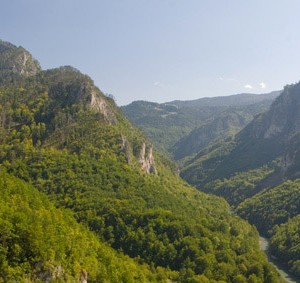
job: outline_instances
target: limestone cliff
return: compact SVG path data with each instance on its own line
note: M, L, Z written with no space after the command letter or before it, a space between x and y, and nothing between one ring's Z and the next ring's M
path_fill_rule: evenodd
M248 133L251 133L251 138L259 139L263 139L278 138L286 142L296 133L300 131L300 84L293 85L289 85L285 87L283 93L275 100L271 106L269 111L256 118L251 124L248 128Z
M132 160L131 150L130 145L127 139L124 135L121 135L122 143L122 151L125 155L127 163L130 164Z
M110 124L117 124L117 119L113 107L109 101L109 98L104 95L94 84L93 80L88 76L83 74L76 69L70 66L63 66L58 68L47 70L42 73L44 80L47 80L49 88L49 96L55 105L65 109L70 108L75 104L83 106L87 108L92 109L101 114L100 116Z
M153 146L151 145L147 146L146 143L143 143L140 152L139 157L139 161L141 165L141 169L146 173L151 174L149 173L157 175L157 171L153 155Z
M102 114L105 118L110 124L116 124L117 120L114 113L109 106L106 101L104 97L99 94L95 89L92 89L90 93L90 107L95 110Z
M0 40L0 70L2 78L5 79L6 77L11 79L11 75L20 76L32 76L38 73L41 69L40 65L32 56L29 52L22 47L17 47L10 43Z

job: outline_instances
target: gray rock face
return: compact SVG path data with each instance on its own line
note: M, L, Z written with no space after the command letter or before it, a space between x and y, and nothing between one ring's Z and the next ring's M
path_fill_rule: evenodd
M9 43L0 40L0 71L2 75L8 74L13 74L21 76L32 76L38 73L41 69L40 65L32 56L28 51L21 47L17 47Z
M108 122L112 124L116 124L117 120L114 113L113 112L108 105L104 98L100 95L94 90L92 90L90 94L91 96L90 107L95 110L102 114Z
M61 67L44 71L43 74L49 81L49 92L48 94L55 104L62 108L72 107L75 104L79 104L94 111L99 113L109 124L117 124L117 119L112 107L109 102L109 100L95 85L91 78L70 66L63 66Z
M61 265L55 266L48 266L46 269L42 262L40 262L36 264L36 269L38 270L37 274L39 279L43 282L54 282L58 280L62 280L64 275L64 271Z
M139 161L141 165L141 168L145 173L150 174L150 173L153 174L157 175L157 171L153 155L153 148L151 144L148 148L144 142L142 145L141 151L140 149Z
M254 120L252 130L252 136L256 138L268 139L277 137L282 140L286 142L296 133L300 131L300 84L290 86L286 86L283 92L274 102L271 106L270 110Z
M127 139L124 135L121 136L122 140L122 150L125 155L127 163L130 164L132 160L130 145Z

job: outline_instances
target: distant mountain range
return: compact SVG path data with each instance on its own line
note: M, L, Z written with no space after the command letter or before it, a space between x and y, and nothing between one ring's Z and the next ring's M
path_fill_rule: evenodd
M207 97L201 98L194 100L188 100L184 101L178 100L166 103L165 104L175 105L179 107L194 107L198 108L207 107L224 107L245 106L250 105L265 101L274 99L278 96L281 91L272 91L274 92L261 94L244 93L226 96L212 97Z
M186 160L192 157L202 149L217 142L232 137L252 120L254 116L267 110L275 98L279 95L281 91L276 91L260 95L252 94L240 94L221 97L205 98L189 101L175 101L161 104L143 101L136 101L126 106L120 107L124 114L150 138L157 147L176 160L182 163L182 159Z

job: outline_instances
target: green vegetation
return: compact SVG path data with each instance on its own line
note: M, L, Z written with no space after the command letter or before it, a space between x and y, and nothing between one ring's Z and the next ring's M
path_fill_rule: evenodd
M258 169L250 170L246 172L238 173L230 178L218 179L206 184L203 189L203 191L210 192L216 195L224 197L232 206L236 206L246 199L250 198L258 193L262 190L263 186L263 182L268 182L267 178L272 175L278 166L277 162L273 162L272 164L264 166Z
M55 227L45 222L45 230L35 226L41 222L31 223L24 213L24 231L39 232L49 229L49 243L40 232L36 240L42 250L33 250L34 258L27 254L22 259L26 266L20 265L19 277L34 281L39 276L35 261L47 262L49 253L51 266L61 266L66 272L62 275L76 280L84 270L88 275L88 282L164 282L168 280L179 282L279 282L278 276L258 247L256 230L245 222L230 214L228 204L220 198L202 193L189 186L173 173L174 165L163 157L155 155L158 174L147 174L141 170L140 152L143 144L149 144L139 131L133 128L120 113L112 100L106 97L93 84L92 80L71 67L62 68L41 72L27 79L19 78L16 85L5 85L0 90L0 169L6 171L12 179L12 189L19 181L14 176L24 181L24 201L35 187L41 192L35 194L45 199L45 205L50 214L45 216ZM0 246L4 253L3 262L15 269L19 269L19 262L4 251L7 243L3 241ZM70 250L68 237L72 240L72 229L80 232L80 239L75 238L74 250ZM30 252L35 247L30 245L22 246L20 242L18 249ZM61 215L61 225L55 226L56 212ZM18 234L13 227L18 224L14 222L9 231ZM56 241L63 241L57 245L59 250L56 258ZM13 276L13 272L8 267L7 276ZM75 223L73 216L80 224ZM79 247L87 247L83 251ZM15 213L11 211L12 219ZM44 198L47 194L49 201Z
M281 224L285 222L290 218L300 213L300 179L293 181L287 181L277 187L268 189L267 191L258 194L250 199L248 199L239 205L237 209L238 214L249 221L250 223L255 224L258 229L264 234L268 234L275 225Z
M234 111L233 109L228 113L227 111L220 114L210 120L212 121L206 121L204 125L193 130L186 136L182 138L177 142L175 144L172 149L173 155L176 160L186 159L191 157L198 153L205 148L213 145L232 137L242 129L246 125L252 120L253 116L245 112L239 111Z
M206 98L190 101L175 101L161 104L143 101L136 101L126 106L121 107L121 109L131 122L138 126L148 138L152 141L156 148L161 150L183 165L185 161L194 157L198 152L207 147L232 137L247 124L252 120L254 116L267 110L274 99L278 96L280 92L271 92L273 93L259 95L251 94L241 94L224 97Z
M264 234L270 236L270 250L273 255L277 257L279 261L285 263L288 267L295 275L300 276L299 261L299 256L300 250L299 246L300 218L300 179L292 181L287 181L277 187L268 189L268 190L246 200L238 206L237 211L238 214L252 223Z
M283 93L272 104L270 110L258 116L232 140L227 142L222 142L210 148L203 150L187 163L181 173L182 177L203 191L225 197L233 207L237 206L237 213L256 226L261 233L270 237L271 245L271 253L278 258L280 262L284 262L299 277L299 222L300 205L299 200L299 168L300 160L299 147L300 143L299 126L299 101L300 83L294 85L286 86Z
M231 140L227 141L219 144L203 150L197 154L194 158L187 162L185 166L182 170L180 174L182 178L186 180L191 184L199 188L203 186L208 182L214 180L211 176L213 174L214 170L223 159L230 154L235 147L235 142Z
M122 254L118 254L109 246L99 242L98 238L91 232L76 222L70 211L55 208L44 195L40 193L32 186L2 171L0 175L0 268L0 282L45 282L50 280L54 282L81 282L86 279L90 282L155 282L158 274L151 272L147 266L139 264Z
M127 106L121 107L122 112L129 118L131 122L140 128L143 132L154 144L156 148L157 148L166 154L171 155L171 151L176 141L188 134L193 129L198 125L203 123L203 120L207 118L210 115L211 111L199 111L196 109L191 108L187 109L178 107L174 105L153 103L144 101L137 101Z
M295 275L300 277L300 261L299 257L300 251L299 239L300 231L300 214L299 214L284 224L277 226L273 229L270 244L270 248L272 253L282 262L286 263L288 267Z

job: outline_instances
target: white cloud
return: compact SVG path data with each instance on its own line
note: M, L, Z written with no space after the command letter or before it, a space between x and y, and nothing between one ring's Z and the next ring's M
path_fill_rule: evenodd
M234 81L232 82L237 81L238 81L236 78L232 77L227 77L219 76L219 80L224 81L229 81L227 82Z
M262 82L259 84L262 89L265 89L267 87L265 83L263 82Z
M244 85L244 88L249 89L253 89L253 86L249 85L251 84L248 84Z
M155 86L160 86L161 84L161 82L157 81L152 84Z

